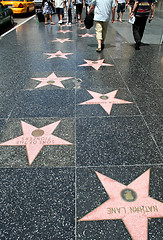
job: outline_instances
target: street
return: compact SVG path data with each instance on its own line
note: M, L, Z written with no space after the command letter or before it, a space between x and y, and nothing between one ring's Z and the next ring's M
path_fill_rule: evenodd
M32 13L29 13L27 17L27 15L21 15L23 14L19 15L14 15L14 24L13 26L9 25L3 26L2 30L1 28L0 30L0 34L1 38L4 34L7 34L7 32L12 30L14 28L26 21L28 21L28 19L29 19L34 15L33 11Z

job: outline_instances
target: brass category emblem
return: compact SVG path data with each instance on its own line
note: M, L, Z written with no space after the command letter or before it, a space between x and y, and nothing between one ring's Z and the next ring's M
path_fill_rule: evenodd
M54 56L59 57L61 56L61 54L57 54Z
M56 82L52 80L51 81L47 81L48 84L52 84Z
M99 97L103 100L107 100L108 98L109 97L104 95Z
M44 135L44 131L40 129L37 129L32 132L32 136L36 137L40 137L40 136Z
M122 190L120 194L123 200L129 202L133 202L137 199L137 195L135 191L131 189L127 188L123 190Z
M97 61L95 61L91 63L95 64L99 64L98 63Z

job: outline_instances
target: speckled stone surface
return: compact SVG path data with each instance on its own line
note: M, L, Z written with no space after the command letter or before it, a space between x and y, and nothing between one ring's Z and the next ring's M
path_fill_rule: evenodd
M15 105L11 114L12 117L22 118L29 117L74 117L75 113L75 97L74 90L67 90L65 91L63 90L58 89L53 91L52 90L48 91L49 90L37 91L23 91L17 92L16 96L15 97Z
M75 223L74 218L75 214L74 207L75 202L74 199L74 169L70 168L64 168L50 169L46 168L24 169L3 169L2 167L0 176L1 176L1 216L1 239L53 239L74 239L74 233Z
M149 33L149 25L144 34L144 43L139 51L135 51L131 27L127 21L125 12L123 24L116 22L109 25L104 50L100 53L96 52L97 43L95 37L81 37L82 34L95 34L95 27L88 30L82 25L73 22L72 26L64 24L60 26L57 22L57 14L53 15L53 19L56 24L52 26L37 22L37 18L33 17L32 19L0 39L0 148L0 240L7 240L63 240L136 240L131 235L136 220L131 217L129 222L126 226L122 219L105 219L97 220L94 215L92 221L78 221L86 215L111 198L115 192L113 188L108 193L97 176L97 172L121 185L127 186L139 177L150 171L149 181L142 190L142 182L137 184L136 197L149 190L149 196L161 203L163 200L162 179L163 181L162 162L163 144L162 140L163 92L163 73L162 46L158 45L158 34L155 40L152 33L158 33L160 26L159 19L150 25L153 32ZM138 227L144 227L148 237L141 236L138 240L159 240L163 238L161 217L157 218L148 217L148 227L138 223ZM70 78L62 81L62 85L58 86L53 78L39 88L40 81L54 75L58 78ZM91 66L84 66L89 59L94 64L103 59L103 63L112 65L103 65L97 70ZM93 97L90 92L103 95L97 98L93 105L89 102ZM56 39L68 39L73 41L60 42ZM145 206L144 198L140 205ZM149 180L145 174L144 181ZM98 215L104 215L101 210ZM70 29L71 32L62 32ZM143 220L141 214L139 220ZM125 203L121 200L121 204Z
M152 136L149 131L142 118L140 117L108 117L102 118L98 118L82 118L78 120L76 125L77 129L76 139L77 143L77 154L76 154L78 166L87 166L122 165L147 164L162 164L162 159L160 155L159 149L153 141Z

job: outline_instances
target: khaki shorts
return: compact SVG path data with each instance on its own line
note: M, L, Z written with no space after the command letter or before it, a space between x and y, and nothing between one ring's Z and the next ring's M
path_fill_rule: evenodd
M108 26L108 22L96 21L95 20L96 27L95 28L96 32L96 36L97 40L103 40L104 42L106 35Z

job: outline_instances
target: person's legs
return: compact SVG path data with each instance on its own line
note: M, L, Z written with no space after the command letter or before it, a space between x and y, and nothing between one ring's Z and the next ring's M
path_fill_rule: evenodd
M49 17L51 24L54 24L52 20L52 17L50 13L49 16Z
M58 16L59 22L57 23L62 24L63 13L63 9L61 8L59 8L58 11Z
M61 22L62 20L62 16L63 16L61 12L59 16L60 20Z
M139 48L141 41L140 31L139 33L140 29L141 21L141 17L136 17L135 22L133 25L133 33L134 39L136 43L136 47L135 45L136 50L137 50L141 49Z
M141 23L139 30L140 38L140 42L143 36L146 24L147 20L147 17L143 17Z
M102 22L98 21L95 21L96 27L95 26L96 33L96 37L98 45L98 48L95 50L99 52L101 51L101 43L103 39L102 34Z
M45 24L48 24L47 17L48 19L48 15L46 13L45 18Z
M120 22L122 22L123 12L121 12L120 17Z
M80 16L80 20L79 22L81 25L81 22L82 14L78 15Z
M121 11L120 16L120 22L122 22L123 14L125 11L125 3L122 3L120 7L120 13Z
M105 39L108 27L108 22L102 22L102 44L104 44Z
M68 13L68 22L71 23L72 23L72 15L71 8L69 8Z
M56 12L58 16L58 20L60 23L60 8L56 8Z
M79 4L79 13L80 19L80 23L81 25L82 13L83 5L81 4Z
M76 4L76 24L78 22L78 18L79 10L79 4Z
M120 4L118 2L117 13L117 20L119 20L120 14Z

